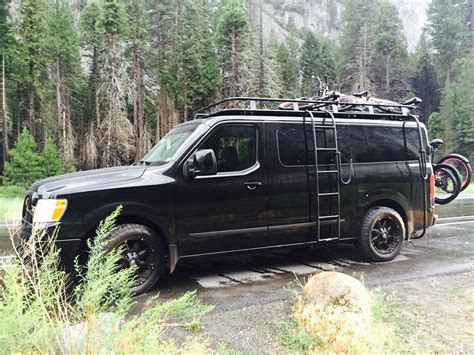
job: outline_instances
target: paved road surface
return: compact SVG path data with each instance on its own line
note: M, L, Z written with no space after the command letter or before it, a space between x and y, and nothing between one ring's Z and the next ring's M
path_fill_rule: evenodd
M439 211L443 224L432 227L424 238L405 245L401 254L393 262L378 264L369 263L362 259L352 246L341 246L334 250L318 249L310 251L306 250L276 251L271 253L208 258L180 263L174 274L161 281L155 292L160 292L163 297L170 297L192 289L211 290L212 298L228 297L229 293L238 298L242 288L245 295L255 284L259 291L254 296L260 300L267 293L261 291L262 284L269 292L268 297L272 298L277 297L281 289L280 285L286 284L297 276L304 276L322 270L335 270L362 277L368 285L381 285L401 280L468 271L474 269L474 221L467 217L459 217L463 214L474 214L474 198L462 198L447 206L440 206ZM8 248L5 227L0 237L0 248Z

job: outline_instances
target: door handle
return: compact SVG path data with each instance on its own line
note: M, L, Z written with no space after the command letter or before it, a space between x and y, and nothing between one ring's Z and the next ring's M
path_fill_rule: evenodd
M257 188L258 186L262 186L262 182L245 182L244 184L249 190L253 190Z

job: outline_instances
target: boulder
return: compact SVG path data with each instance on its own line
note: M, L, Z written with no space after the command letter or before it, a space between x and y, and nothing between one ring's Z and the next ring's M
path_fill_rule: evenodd
M295 308L295 319L308 335L317 340L317 349L313 349L313 353L321 351L331 353L360 353L370 345L370 339L368 330L371 320L371 307L370 296L363 284L351 276L336 272L322 272L311 277L305 286L299 298Z

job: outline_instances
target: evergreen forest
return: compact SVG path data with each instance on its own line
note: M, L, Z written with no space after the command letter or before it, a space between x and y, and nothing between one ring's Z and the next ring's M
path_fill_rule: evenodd
M457 152L474 158L474 0L432 0L428 7L426 24L415 51L409 54L397 8L390 0L347 0L343 2L340 39L335 41L309 30L290 29L284 40L273 34L263 36L262 0L0 0L1 105L0 110L3 184L26 185L39 177L70 171L129 164L139 159L176 124L192 119L192 112L218 99L230 96L252 96L293 98L315 95L319 86L318 77L327 78L330 88L347 93L368 89L372 96L401 101L416 95L424 100L419 112L421 120L429 126L430 138L444 138L443 152Z

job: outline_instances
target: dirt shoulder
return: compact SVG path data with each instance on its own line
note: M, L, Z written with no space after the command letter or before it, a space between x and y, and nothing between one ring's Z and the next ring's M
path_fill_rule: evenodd
M474 354L474 271L464 273L432 277L420 280L415 280L395 283L383 288L382 291L392 296L398 309L396 323L400 328L400 332L408 349L414 349L424 352L436 352L456 354L463 353Z
M452 275L447 275L394 283L375 290L382 293L390 300L387 311L388 318L399 337L400 351L453 353L474 353L474 282L474 271ZM246 353L280 353L286 350L281 345L282 329L291 322L291 311L292 303L290 291L285 299L276 300L263 304L243 305L238 309L219 306L203 319L203 335L209 338L212 347L218 350L240 351Z

